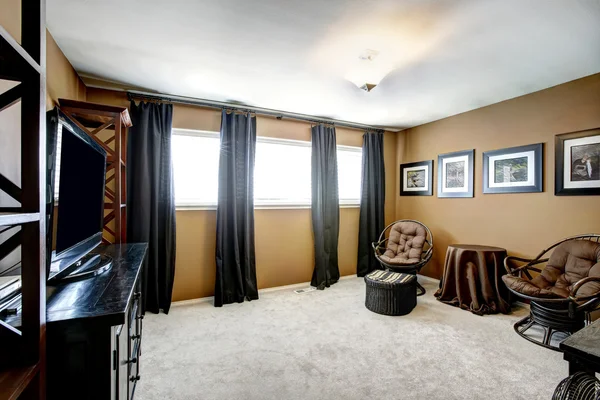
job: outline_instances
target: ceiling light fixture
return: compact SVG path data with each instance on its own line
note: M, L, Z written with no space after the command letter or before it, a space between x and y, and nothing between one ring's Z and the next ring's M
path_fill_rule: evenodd
M375 87L378 85L374 84L372 84L366 83L361 86L360 85L360 89L365 90L363 91L369 92Z
M358 79L352 79L353 82L361 89L369 93L378 84L374 83L359 83L361 81L363 82L368 79L373 78L372 73L373 69L378 67L373 62L378 55L379 55L379 51L371 49L365 49L360 53L358 57L360 61L359 65L357 65L354 71L354 75L359 78ZM360 79L361 76L362 76L364 80ZM356 81L359 79L361 80L358 82Z

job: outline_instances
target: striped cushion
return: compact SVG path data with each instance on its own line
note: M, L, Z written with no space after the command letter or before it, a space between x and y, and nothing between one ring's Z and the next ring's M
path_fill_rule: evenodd
M365 276L365 278L373 282L378 282L390 284L404 284L409 282L417 276L408 274L389 271L376 270L372 272Z

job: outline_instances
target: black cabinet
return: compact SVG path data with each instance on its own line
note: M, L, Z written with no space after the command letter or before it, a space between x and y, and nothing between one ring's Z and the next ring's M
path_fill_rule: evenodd
M140 378L140 362L143 332L143 322L140 272L146 252L147 244L122 244L101 247L96 252L112 256L114 265L111 270L94 278L49 288L47 336L47 375L48 399L102 399L121 400L133 398L136 385Z

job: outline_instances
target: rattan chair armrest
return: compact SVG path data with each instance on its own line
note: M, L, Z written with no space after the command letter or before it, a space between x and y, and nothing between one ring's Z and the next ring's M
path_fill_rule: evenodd
M433 251L433 247L429 247L426 251L423 252L422 259L428 259L431 255Z
M372 245L372 247L376 255L380 255L378 244L377 242L373 242Z
M374 242L372 243L372 247L374 251L377 256L381 256L381 251L379 251L383 248L385 248L385 244L388 240L387 238L379 242Z
M600 277L587 277L583 278L574 284L571 290L570 294L570 298L575 301L582 301L589 300L595 298L600 297L600 291L590 295L585 296L577 297L577 293L582 286L587 283L592 282L600 282Z
M508 274L512 275L516 275L512 272L516 272L522 267L516 268L514 269L510 267L509 262L509 261L513 261L524 262L528 263L533 261L532 259L528 259L514 256L509 256L504 259L504 265L506 270Z
M515 276L523 271L530 280L533 277L529 274L529 270L535 271L541 273L541 269L533 267L533 265L544 263L548 261L548 259L530 259L513 256L505 257L504 264L505 268L508 274ZM509 261L514 261L521 262L527 263L517 268L511 268L509 265Z

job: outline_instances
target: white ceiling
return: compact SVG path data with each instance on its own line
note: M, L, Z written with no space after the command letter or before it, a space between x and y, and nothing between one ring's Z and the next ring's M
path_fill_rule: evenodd
M403 128L417 125L536 91L600 72L600 0L206 0L47 0L47 17L49 30L71 63L84 78L93 77L163 93L222 101L235 101L249 105L387 127ZM382 78L380 84L368 94L351 83L371 83ZM380 52L374 61L362 61L357 57L368 48Z

